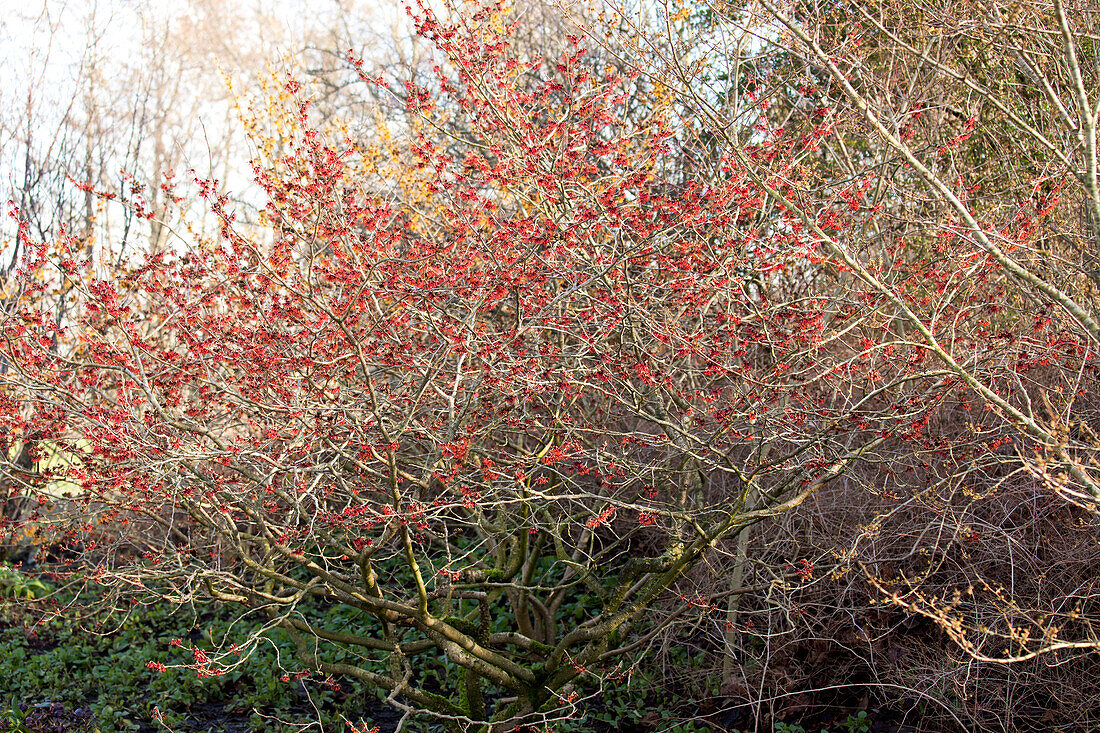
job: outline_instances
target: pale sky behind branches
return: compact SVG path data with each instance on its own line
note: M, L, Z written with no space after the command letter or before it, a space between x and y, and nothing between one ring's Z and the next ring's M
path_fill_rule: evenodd
M65 156L59 146L78 146L91 135L106 176L120 181L121 170L156 168L169 159L179 181L187 179L189 170L219 179L227 191L246 198L251 184L250 151L224 80L233 79L235 93L251 91L260 77L273 72L302 73L307 49L339 47L341 40L393 29L401 8L398 0L365 10L359 0L53 0L0 0L0 177L0 205L18 199L27 177L28 145L39 162ZM0 225L0 241L9 242L13 226L6 215ZM80 181L82 171L63 171ZM156 150L156 165L147 159Z

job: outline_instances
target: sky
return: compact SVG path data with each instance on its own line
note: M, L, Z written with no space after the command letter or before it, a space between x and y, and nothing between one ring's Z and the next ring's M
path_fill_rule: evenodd
M59 157L58 148L92 131L93 142L107 151L104 169L110 177L127 168L157 170L166 158L181 177L191 170L220 179L227 188L242 193L251 185L250 152L224 78L234 78L237 89L248 89L259 75L282 69L293 72L306 46L335 47L334 34L359 39L392 26L399 6L364 11L356 0L0 0L0 203L17 199L27 187L27 150L42 160ZM5 217L0 223L0 246L11 233L11 222ZM81 179L80 170L63 172Z

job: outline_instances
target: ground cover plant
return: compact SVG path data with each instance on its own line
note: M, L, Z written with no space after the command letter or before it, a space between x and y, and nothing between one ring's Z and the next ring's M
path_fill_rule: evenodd
M0 679L4 679L0 699L0 730L79 730L120 731L168 729L177 730L259 730L306 725L315 722L342 727L345 717L358 722L372 711L381 723L389 722L387 712L373 691L340 686L309 677L297 662L291 639L278 631L265 633L263 644L216 678L205 678L177 665L200 655L251 637L255 631L250 623L243 626L234 609L213 604L189 608L163 603L127 604L107 611L94 583L77 588L55 588L33 577L41 574L32 570L20 573L39 589L41 602L56 609L51 614L24 604L10 604L0 621ZM349 609L328 608L327 623L339 625Z
M874 602L927 623L940 640L979 663L1077 662L1095 650L1096 431L1096 238L1100 228L1092 13L1062 7L1026 9L1037 35L985 8L926 48L916 44L929 24L902 9L762 3L755 5L682 4L657 16L618 6L592 16L560 11L570 29L537 48L524 45L522 7L502 3L411 5L407 15L427 61L395 84L354 48L340 50L339 85L379 100L369 121L352 115L304 78L281 74L240 115L255 144L251 171L263 202L251 213L214 180L196 176L197 200L216 225L181 228L165 247L161 228L188 204L169 180L158 185L159 212L139 183L128 184L125 209L159 231L152 246L127 252L66 226L45 238L19 208L0 320L0 495L5 552L46 563L60 588L89 583L108 608L231 608L242 634L151 663L144 674L228 681L286 640L304 675L379 692L405 724L478 731L567 725L592 695L614 708L614 691L688 624L714 665L699 675L716 697L755 693L753 724L784 721L762 702L777 644L835 613L860 618L860 633L898 617L866 611ZM1078 541L1065 559L1043 560L1049 535L1064 525ZM32 577L0 576L11 597L42 596ZM823 581L861 584L837 603L813 595ZM805 514L838 491L853 509ZM70 182L93 198L115 198L99 181ZM889 684L871 660L866 684ZM1012 85L993 81L1008 66L1019 71ZM74 614L83 600L56 596Z

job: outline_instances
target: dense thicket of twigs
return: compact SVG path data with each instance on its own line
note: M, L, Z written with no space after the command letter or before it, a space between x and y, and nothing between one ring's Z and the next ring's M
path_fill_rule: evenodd
M127 255L70 227L42 237L16 209L18 262L4 288L0 351L0 526L10 546L31 537L68 556L66 572L132 594L239 603L258 632L277 625L296 637L305 669L383 687L391 704L457 729L541 724L570 714L571 705L636 663L661 664L671 644L695 644L710 660L718 704L759 723L830 700L887 707L902 717L919 708L927 729L1089 726L1096 616L1099 408L1097 404L1100 65L1095 10L1082 5L772 3L556 10L499 4L410 8L418 64L378 64L346 49L343 69L312 80L283 77L242 114L255 146L253 173L265 203L254 217L232 203L216 180L197 179L198 198L218 224L165 239L163 225L187 207L167 182L152 205L134 183L124 205L156 235L154 247ZM339 629L317 625L316 605L347 605L354 621ZM215 677L241 653L194 657L196 673ZM73 180L76 190L110 201L101 182Z

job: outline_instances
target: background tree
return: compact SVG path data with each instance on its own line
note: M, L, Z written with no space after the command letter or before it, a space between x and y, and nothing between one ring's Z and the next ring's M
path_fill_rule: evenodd
M1022 725L1029 706L1048 707L1061 719L1074 720L1096 690L1085 657L1097 644L1093 619L1096 439L1094 427L1096 320L1092 155L1096 112L1093 8L1025 4L861 5L765 2L738 6L705 6L668 14L670 31L694 23L679 47L658 59L639 57L637 67L665 80L678 98L690 99L717 139L736 150L746 101L763 94L757 133L789 140L826 128L789 169L787 188L768 187L772 202L798 214L807 233L841 274L828 285L881 303L875 347L865 355L867 368L892 369L898 348L920 347L951 374L935 411L912 427L921 435L868 477L877 498L839 489L814 498L814 512L792 517L779 549L755 557L816 555L837 574L815 583L819 591L799 590L783 605L788 621L768 624L771 631L802 625L802 640L770 659L773 666L802 645L837 650L859 648L872 685L885 681L880 660L911 656L890 683L912 690L950 678L960 699L1003 700L1003 707L963 706L961 714L980 726ZM867 586L843 580L851 568L871 582L871 595L932 621L959 645L934 652L906 641L914 624L870 608L855 612ZM828 619L839 610L863 619L864 631L854 634ZM983 683L958 662L959 652L985 662ZM789 621L791 605L821 609L797 623ZM762 39L747 51L729 39L754 35ZM852 213L865 212L862 226L836 226ZM839 607L828 598L835 581L845 602ZM747 583L756 583L768 568L755 567ZM736 634L728 636L729 648L743 652ZM733 103L733 89L754 90ZM1010 669L995 664L1008 660L1026 663ZM835 677L843 688L852 674Z

